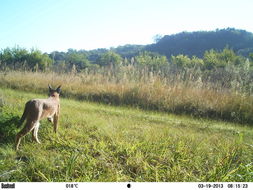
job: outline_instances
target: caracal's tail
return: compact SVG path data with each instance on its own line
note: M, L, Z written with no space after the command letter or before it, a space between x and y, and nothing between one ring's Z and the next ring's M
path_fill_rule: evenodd
M27 103L26 103L24 111L22 116L20 120L19 121L17 128L21 127L23 123L27 116L28 112L28 108Z

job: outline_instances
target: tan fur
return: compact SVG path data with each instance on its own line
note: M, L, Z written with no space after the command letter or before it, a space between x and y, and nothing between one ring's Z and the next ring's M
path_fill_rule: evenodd
M53 90L49 85L49 98L45 99L33 99L27 102L25 106L24 112L20 120L20 121L19 125L20 127L26 118L26 122L23 129L17 134L16 139L16 150L18 150L21 139L21 138L27 134L32 131L32 135L33 139L34 140L38 143L41 143L38 139L39 121L42 119L46 118L51 122L54 124L54 131L56 134L57 130L59 117L60 109L60 99L59 101L60 86L55 90Z

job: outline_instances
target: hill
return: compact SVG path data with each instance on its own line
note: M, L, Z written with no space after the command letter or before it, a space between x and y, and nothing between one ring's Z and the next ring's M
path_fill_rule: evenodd
M214 49L219 51L227 47L231 48L237 53L246 56L253 51L253 33L248 32L244 30L240 30L232 28L228 28L226 29L222 29L214 31L204 31L188 32L184 32L172 35L166 35L160 39L157 43L145 46L145 50L165 55L169 58L171 55L175 55L182 54L191 56L195 55L201 58L206 50Z

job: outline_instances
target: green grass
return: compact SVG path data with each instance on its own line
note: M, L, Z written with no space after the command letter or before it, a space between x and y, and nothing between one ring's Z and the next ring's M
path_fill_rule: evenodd
M61 99L61 113L58 133L54 135L52 125L46 121L42 121L39 133L39 138L43 144L32 143L31 133L21 140L20 151L16 152L13 147L15 135L19 130L15 128L18 120L22 114L25 102L32 98L42 98L47 96L8 89L0 89L0 181L103 181L194 181L253 181L253 130L252 126L201 119L196 119L185 116L178 116L170 114L147 111L126 107L117 107L106 105L65 99Z

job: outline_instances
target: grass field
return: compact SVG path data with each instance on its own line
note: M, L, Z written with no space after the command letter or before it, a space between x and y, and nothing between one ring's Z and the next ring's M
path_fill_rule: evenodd
M43 98L47 95L24 92L0 87L0 181L110 181L188 181L253 181L253 126L235 124L226 122L193 118L186 116L178 116L170 114L140 110L135 108L114 106L85 102L68 99L61 99L61 115L58 133L54 135L52 125L46 121L42 121L39 133L39 138L42 144L32 142L31 133L21 140L20 151L16 152L13 147L15 135L18 131L16 125L22 113L26 101L33 98Z
M0 72L0 86L6 88L28 91L36 93L47 93L46 85L49 84L56 86L62 84L63 91L62 96L68 98L79 100L103 103L112 105L137 107L143 109L178 114L180 115L185 114L202 118L217 119L240 123L253 125L253 96L230 89L211 83L204 83L200 81L193 81L189 80L183 81L174 76L173 80L166 77L162 77L157 74L148 73L148 72L134 68L122 68L122 73L113 74L114 70L107 69L101 73L97 72L78 73L76 74L66 73L42 72L18 71Z

